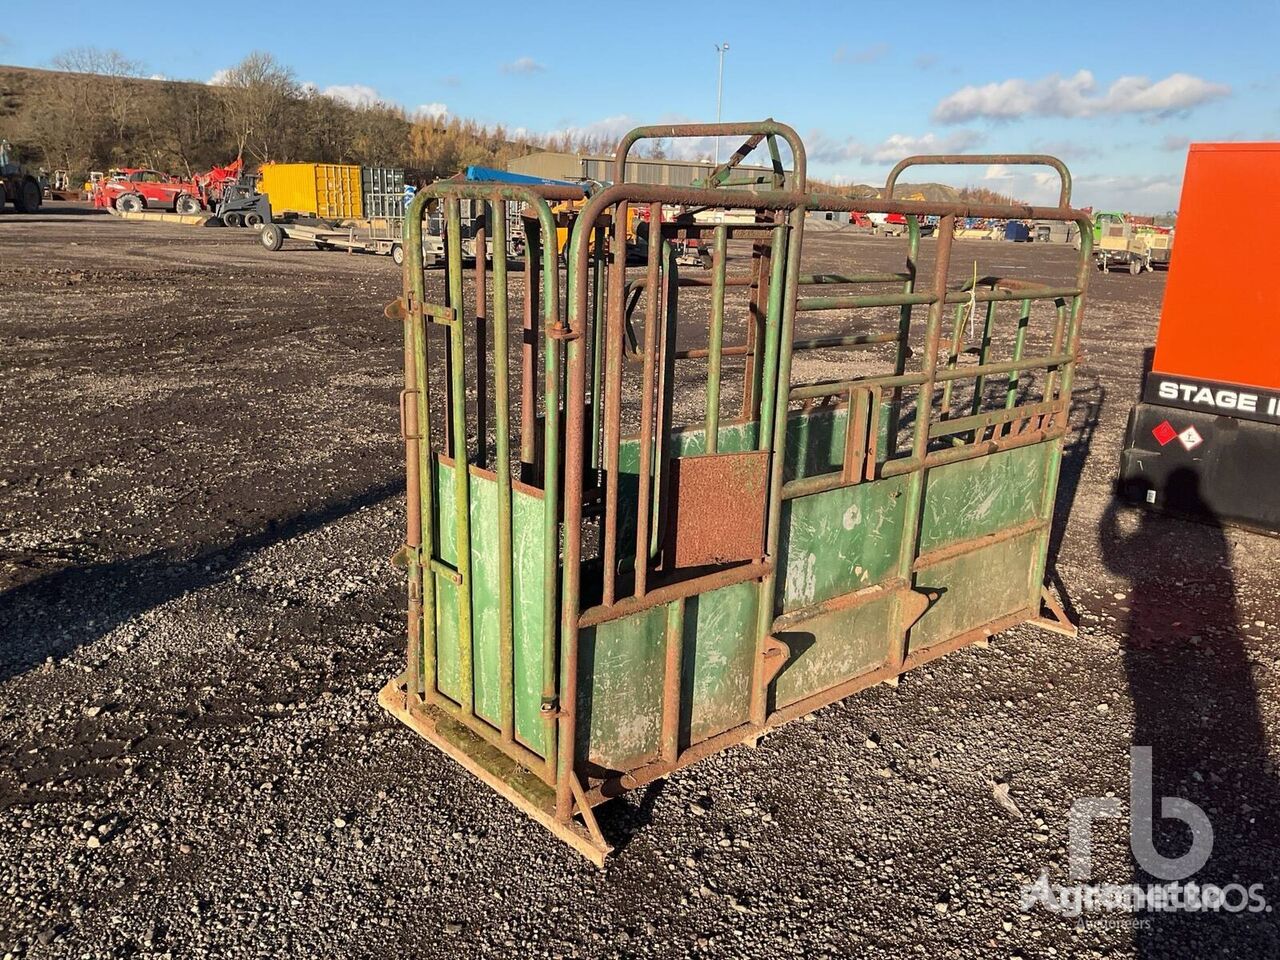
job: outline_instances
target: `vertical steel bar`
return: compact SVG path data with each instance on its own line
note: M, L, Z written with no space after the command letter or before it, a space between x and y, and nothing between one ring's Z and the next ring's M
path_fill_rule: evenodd
M664 295L663 304L664 330L660 338L655 439L655 460L652 515L649 552L651 558L658 556L661 534L664 529L666 505L665 491L670 450L670 435L674 405L675 359L678 345L677 340L679 277L675 249L668 240L663 245L664 271L663 275Z
M723 224L715 228L712 261L711 321L709 334L705 422L706 452L712 455L718 453L718 432L720 412L721 375L725 304L725 291L727 236L727 229Z
M649 556L650 513L653 480L655 373L661 316L662 291L659 285L662 247L660 202L649 205L649 225L645 297L646 305L643 352L638 486L634 572L634 595L640 597L646 593Z
M779 346L784 308L784 293L788 303L796 298L797 290L785 282L786 273L789 269L790 249L786 226L780 225L773 229L771 243L771 272L765 328L764 355L760 370L761 394L759 428L757 450L768 450L772 441L777 393L779 388L778 366ZM784 422L786 406L782 408Z
M899 325L895 356L894 375L899 376L905 373L907 362L910 355L910 336L913 308L909 303L899 308ZM909 238L906 271L908 278L903 285L903 292L908 295L914 292L918 261L921 232L918 217L907 217ZM888 444L890 453L896 450L901 417L903 390L899 387L893 390L887 428Z
M1051 351L1054 355L1061 353L1064 336L1066 335L1068 314L1065 301L1059 299L1056 303L1055 323L1052 341ZM1055 399L1054 386L1057 380L1056 370L1049 370L1046 375L1045 386L1042 399L1048 401ZM1074 311L1074 300L1072 307Z
M926 473L923 462L928 450L930 425L933 419L933 396L936 377L954 229L954 216L948 215L940 220L932 290L933 299L928 308L921 370L924 380L919 387L913 428L912 457L916 465L909 475L896 574L901 581L911 584L911 572L917 556L920 521ZM905 659L910 626L906 621L907 608L900 600L896 605L896 622L901 633L895 654L899 667Z
M946 365L948 369L954 369L958 364L958 360L965 342L964 333L964 318L966 308L964 304L957 304L954 313L954 323L952 339ZM948 419L950 415L954 380L946 380L942 388L941 415L943 419Z
M1022 359L1025 347L1025 340L1028 329L1032 307L1031 299L1022 300L1019 316L1012 359L1017 362ZM1020 373L1016 370L1009 374L1006 401L1006 409L1010 409L1016 405L1019 388Z
M536 220L531 219L525 222L524 279L524 292L521 362L521 430L520 439L522 463L531 468L537 461L535 427L537 412L537 375L539 324L538 320L540 253L539 225Z
M553 225L548 228L546 241L542 248L542 324L545 355L543 481L543 565L544 584L542 681L544 704L555 704L560 686L557 677L556 637L560 615L557 603L561 544L560 530L561 426L561 344L552 334L559 328L559 274L556 237ZM580 472L582 405L580 401L576 410L569 407L566 418L577 426L579 440L576 447L565 451L566 460L574 460ZM547 761L549 769L557 763L554 746L556 723L555 714L547 713L546 718ZM568 532L567 541L581 541L581 523ZM544 206L540 214L550 224L549 210ZM576 683L576 663L573 664L573 676Z
M679 728L681 711L682 669L686 599L680 598L668 603L666 613L665 654L660 759L672 764L677 760L679 752Z
M442 351L444 362L444 389L445 393L442 426L442 449L447 452L453 448L453 428L450 412L453 408L453 386L454 380L452 372L453 360L452 343L452 330L447 327L441 330ZM446 254L443 265L443 280L446 301L448 299L448 292L452 287L452 273L448 250L451 242L446 216L443 231L443 237L446 249Z
M477 200L473 202L478 211L474 235L475 253L474 293L476 377L476 433L478 445L476 464L482 468L487 467L488 433L487 415L488 401L487 338L487 290L486 261L487 233L485 223L485 205L483 200Z
M435 609L435 574L431 571L429 561L434 555L437 523L431 435L427 337L423 308L425 293L422 235L422 219L427 213L427 197L411 205L406 227L409 254L406 263L409 308L406 312L407 332L411 341L413 380L412 386L416 391L416 422L405 432L418 438L406 446L406 493L410 514L407 533L410 550L410 636L415 639L420 632L421 668L419 677L412 677L415 693L420 682L424 696L434 698L437 682L437 635ZM418 627L414 627L415 592L419 609Z
M610 251L612 261L609 282L607 310L604 447L606 476L605 513L603 528L603 578L602 601L606 606L614 604L616 596L618 515L619 456L621 417L622 353L624 326L626 263L626 225L629 214L628 203L619 202L613 212L613 235Z
M591 467L597 471L601 464L601 430L603 411L603 400L601 388L604 365L603 351L605 340L605 302L606 266L605 254L606 244L606 229L598 224L593 231L594 240L591 258L592 294L592 319L591 323L592 343L591 359L592 367L592 377L590 391L590 400L592 413L591 434Z
M412 295L412 283L408 280L411 263L406 271L402 297L411 306L404 314L404 361L405 393L402 402L406 473L406 544L408 548L407 663L410 694L420 694L423 676L422 663L424 642L422 616L423 594L421 551L423 528L419 463L419 396L424 390L418 373L422 314L419 303ZM412 406L403 402L408 396L413 398Z
M506 252L507 228L504 205L500 200L492 204L494 260L493 266L495 414L496 474L499 517L499 677L501 698L499 724L504 741L514 741L514 638L513 583L514 573L510 435L508 277Z
M586 277L578 275L576 252L591 224L581 231L576 223L568 247L568 323L571 335L566 346L566 405L568 409L565 432L564 509L565 535L560 606L560 647L559 730L558 751L548 755L556 760L556 817L565 822L571 819L574 803L573 780L575 776L579 623L581 600L581 561L584 463L585 345L586 314L582 307ZM620 218L615 221L613 273L610 278L609 322L606 390L610 403L606 418L610 439L604 448L610 463L608 479L616 501L617 437L617 408L621 369L621 312L626 253L625 238L626 204L620 204ZM606 567L606 584L611 571Z
M762 449L771 451L766 526L765 555L771 562L770 570L762 579L758 593L756 641L748 715L757 726L764 723L768 702L765 672L766 637L771 635L774 617L778 552L781 528L783 474L788 418L793 337L800 278L801 251L805 211L801 206L789 212L789 227L780 225L774 232L773 250L775 275L770 286L770 304L777 302L780 310L770 309L770 331L767 352L775 356L764 367L766 393L771 402L761 410ZM767 413L772 431L765 438L764 428ZM783 237L788 228L790 232L785 241L785 261L782 255Z
M448 298L455 317L450 325L450 349L451 403L449 419L451 423L454 491L456 568L459 575L457 611L457 627L459 690L459 704L466 713L474 716L474 691L472 625L471 534L465 376L465 334L460 210L457 198L451 197L445 199L448 236L449 285Z
M992 301L987 304L982 337L979 347L979 365L984 365L989 361L998 302ZM973 396L971 402L970 413L976 416L982 408L986 383L986 375L978 375L975 379ZM978 432L974 432L976 440Z

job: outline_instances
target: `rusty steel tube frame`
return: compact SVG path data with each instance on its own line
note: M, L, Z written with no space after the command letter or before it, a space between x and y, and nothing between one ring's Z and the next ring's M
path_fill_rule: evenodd
M418 396L416 458L407 453L407 491L421 503L417 579L444 566L434 555L434 543L422 546L427 528L435 526L430 438L429 395L425 350L418 351L417 342L425 340L426 317L445 323L450 334L448 412L454 478L456 566L450 579L459 589L458 622L460 702L455 703L437 689L435 669L434 584L424 589L419 622L423 699L551 784L557 782L557 751L554 710L544 710L546 756L540 756L514 740L514 718L509 724L505 702L496 728L475 713L471 665L470 474L466 423L465 352L459 201L489 202L505 241L505 220L496 213L508 199L528 204L537 211L537 231L554 237L554 221L544 200L581 198L581 192L557 187L533 191L528 188L452 182L442 182L418 192L406 216L405 239L409 260L406 323L412 326L410 344L415 353L414 385ZM429 202L444 201L448 238L447 308L427 309L422 264L422 219ZM498 464L499 486L507 495L500 508L500 581L500 592L509 597L513 572L509 550L511 540L509 406L496 405L500 449L506 447L506 461ZM548 371L558 370L559 294L555 249L553 244L543 246L541 295ZM544 534L558 540L558 434L549 425L544 442ZM553 637L557 618L554 600L559 568L554 549L548 548L549 562L544 570L544 585L548 590L548 636ZM554 643L543 645L543 704L554 703L557 689ZM495 288L495 312L501 310L503 348L497 391L508 395L505 286L500 295ZM559 376L547 376L548 416L559 409ZM486 297L483 267L477 266L477 303ZM505 669L500 684L503 700L514 695L514 682L508 688ZM510 644L510 631L500 626L500 646L505 651ZM505 260L494 272L505 283L507 277ZM537 300L537 292L525 290L526 300ZM431 667L430 683L426 682L426 663Z
M615 239L613 268L610 272L603 354L605 406L605 435L609 439L612 413L612 442L605 445L606 462L612 456L611 481L616 484L618 429L617 417L620 404L623 291L625 287L625 214L627 203L701 203L712 205L725 202L723 192L712 190L653 188L627 184L607 189L589 201L571 235L569 253L569 281L568 328L561 329L558 319L546 322L548 353L558 356L557 343L565 343L564 427L566 459L563 491L565 535L564 562L561 572L559 613L560 639L560 683L554 711L558 719L558 736L555 745L556 770L553 782L556 794L555 815L560 822L572 818L574 806L603 798L603 788L584 796L573 767L576 744L576 701L579 627L586 625L589 619L581 609L581 527L583 504L583 442L586 375L585 363L588 323L584 269L588 251L584 237L593 232L595 221L605 210L615 206L622 214L615 223ZM773 224L774 238L786 237L784 243L775 243L770 252L777 261L785 245L785 273L781 261L772 272L776 276L780 311L770 311L778 326L769 332L776 336L774 357L770 361L777 369L768 377L774 395L772 401L761 409L761 418L768 417L773 435L766 558L749 566L750 579L761 579L772 584L782 493L782 445L785 441L787 406L793 394L789 379L797 301L794 295L800 282L799 266L804 213L807 209L854 209L854 204L846 199L792 191L753 191L734 199L734 205L786 213L789 225ZM418 463L410 484L418 483L418 502L430 503L430 463L428 407L425 372L425 350L417 351L416 344L425 328L421 292L421 269L410 283L420 294L411 298L406 313L406 360L412 351L414 380L406 376L406 396L416 390L417 402L416 417L406 418L406 460ZM956 216L1033 216L1039 219L1083 219L1071 211L1049 208L959 204L926 204L909 201L859 202L857 208L876 212L879 207L891 207L883 212L902 212L910 217L937 212L952 222ZM705 578L658 588L645 597L631 598L631 602L614 603L612 596L589 621L597 623L637 609L711 589L723 582L736 582L737 570L725 570ZM930 317L927 345L932 344L932 362L925 364L926 372L920 395L931 394L937 376L936 361L941 312L949 298L945 289L947 257L940 253L941 267L935 271L935 292L924 302L912 299L911 280L906 280L907 288L893 304L908 312L913 302L929 303ZM552 409L559 410L559 369L548 355L548 396L545 465L548 511L552 519L549 527L555 538L548 545L558 541L558 526L554 520L559 498L556 492L558 423L553 424ZM1059 327L1061 335L1054 338L1064 348L1069 359L1063 361L1058 394L1069 392L1084 296L1076 295L1071 298L1071 309ZM664 701L663 743L657 768L671 769L691 761L711 746L712 740L700 743L680 753L669 729L671 700ZM913 446L913 482L921 485L929 460L927 452L930 416L917 416ZM748 733L788 718L798 704L764 718L756 702L763 701L763 685L758 675L752 691L752 720L743 728ZM668 612L668 649L663 688L671 686L673 674L678 676L681 651L675 639L680 632L676 627L684 618ZM555 287L555 294L544 297L544 313L558 309L558 283L554 281L555 267L545 271L544 284ZM421 193L406 233L418 232L417 243L420 257L421 214L426 197ZM923 656L900 657L899 667L909 660L929 659L967 639L963 637L948 641ZM455 450L460 442L464 454L455 465L455 475L466 477L465 426L454 439ZM1017 358L1009 371L1045 365L1043 357L1028 361ZM844 685L817 695L818 700L830 701L841 696ZM647 128L653 135L674 136L676 127ZM803 156L797 151L797 179L803 182ZM939 242L949 250L951 232L944 230ZM772 597L767 598L768 626L772 626ZM617 162L625 169L625 150L620 148ZM418 565L421 570L422 533L419 529ZM553 648L554 629L547 633L547 649ZM1045 484L1050 508L1052 503L1052 483ZM427 493L422 492L421 475L428 475ZM1079 288L1082 292L1087 274L1082 267ZM1000 364L982 364L993 374ZM895 378L905 383L914 379L910 374ZM1086 242L1082 263L1088 263L1088 246ZM544 227L543 234L554 237L554 231ZM413 606L411 594L410 626L412 631ZM1019 610L1009 621L1028 612ZM783 288L794 292L784 299ZM616 524L616 485L613 512ZM742 739L742 730L729 731ZM983 630L1000 628L994 623ZM549 599L555 596L552 582ZM424 619L425 609L419 616L419 624ZM420 517L419 528L428 520ZM451 276L460 276L460 271L451 271ZM1027 299L1024 295L1007 299ZM718 743L724 736L711 739ZM774 300L773 288L768 299ZM1059 444L1054 449L1060 455Z
M897 180L903 171L911 166L930 165L989 165L1047 166L1053 168L1060 176L1059 210L1069 209L1072 185L1070 172L1063 162L1057 158L1046 154L941 154L937 155L912 155L898 162L889 173L883 193L884 198L892 200Z
M747 136L754 139L748 141L753 149L762 135L771 139L771 152L776 160L775 171L780 161L772 144L774 138L780 137L788 143L792 153L792 190L803 192L807 184L807 164L805 146L796 131L788 125L768 119L763 121L740 123L705 123L654 125L634 128L621 139L614 153L613 182L618 185L626 182L626 162L631 149L636 143L646 139L671 139L713 137ZM738 150L726 164L712 174L713 181L717 174L744 158L750 151Z

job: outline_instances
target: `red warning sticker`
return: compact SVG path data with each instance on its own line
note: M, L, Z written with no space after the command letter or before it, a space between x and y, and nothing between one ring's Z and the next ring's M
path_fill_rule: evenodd
M1152 430L1152 434L1162 447L1178 437L1178 433L1166 419Z

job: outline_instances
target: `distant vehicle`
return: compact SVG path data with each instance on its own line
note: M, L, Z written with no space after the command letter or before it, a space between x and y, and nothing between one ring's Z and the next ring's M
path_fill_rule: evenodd
M1140 275L1144 271L1153 271L1156 264L1167 267L1171 245L1171 236L1167 234L1158 234L1153 227L1135 226L1125 215L1115 212L1097 212L1094 221L1094 258L1100 270L1107 272L1114 268L1125 268L1133 275Z
M94 189L94 206L116 209L121 212L136 212L146 209L169 210L181 214L196 214L202 211L201 186L193 181L184 181L156 170L137 168L123 168L117 176L100 179Z
M10 160L8 141L0 141L0 213L4 212L5 204L11 201L15 210L24 213L35 213L41 205L43 192L38 179L27 171L22 165Z

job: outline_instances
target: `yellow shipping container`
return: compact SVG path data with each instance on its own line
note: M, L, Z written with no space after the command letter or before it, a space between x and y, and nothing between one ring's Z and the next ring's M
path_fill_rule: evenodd
M273 217L289 212L334 220L362 218L363 214L361 176L360 166L349 165L293 163L289 164L269 163L261 167L258 190L268 196Z

